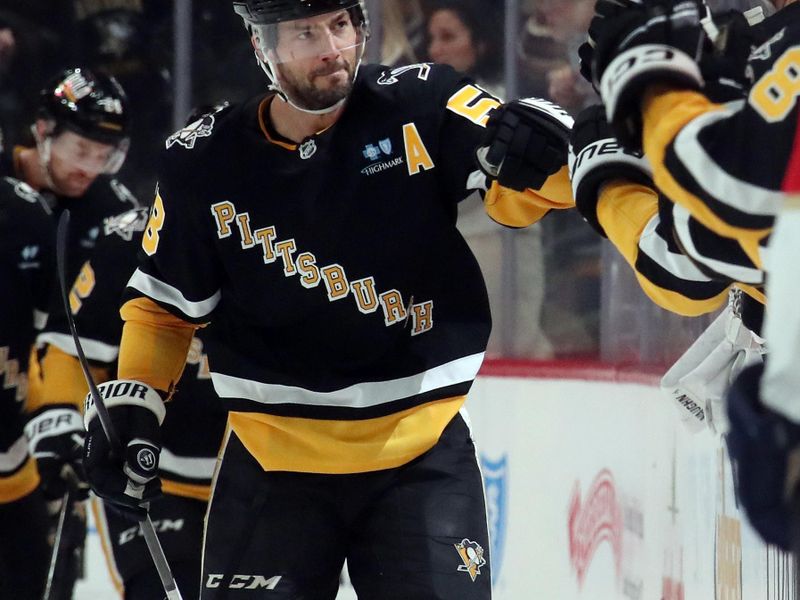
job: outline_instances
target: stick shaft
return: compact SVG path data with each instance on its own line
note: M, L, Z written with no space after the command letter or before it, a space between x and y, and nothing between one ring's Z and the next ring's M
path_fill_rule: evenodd
M67 239L70 216L69 210L65 210L60 216L57 229L57 267L62 299L66 316L83 373L94 401L96 410L102 426L104 433L109 441L112 453L118 457L123 456L122 445L111 420L107 408L90 372L89 365L82 348L69 301L66 277ZM181 596L148 513L145 518L139 522L140 528L168 599L169 600L183 600Z

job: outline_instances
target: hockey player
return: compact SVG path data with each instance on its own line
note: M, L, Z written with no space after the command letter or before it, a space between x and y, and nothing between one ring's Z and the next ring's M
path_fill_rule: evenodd
M49 557L47 508L39 484L39 478L34 460L29 454L23 429L24 421L23 409L27 391L27 373L28 359L35 337L36 328L42 328L48 306L50 286L54 271L54 231L48 207L40 196L22 181L0 176L0 290L0 309L4 317L0 321L0 463L0 549L0 597L27 600L41 600L44 591Z
M368 32L363 6L358 0L319 0L285 3L250 0L233 4L249 29L256 55L271 81L272 92L200 119L167 139L158 191L143 240L143 260L129 282L119 360L119 380L102 385L110 415L125 446L125 465L111 458L91 401L87 408L86 472L98 495L138 511L156 488L154 464L136 458L157 456L162 400L173 392L195 329L209 322L205 339L214 387L231 411L206 522L201 598L245 597L254 590L269 590L272 598L334 598L345 557L356 592L366 598L490 598L491 592L487 525L481 478L462 404L481 363L490 327L486 292L476 262L455 227L456 204L474 189L483 190L490 217L512 226L530 225L552 209L573 206L565 165L569 121L557 107L533 99L504 105L448 67L423 64L394 69L360 63Z
M222 440L226 416L212 388L202 337L193 338L183 376L178 384L179 391L169 404L161 434L164 445L159 466L164 496L152 501L150 512L174 575L185 598L198 598L199 592L202 528L216 456ZM71 308L84 352L98 382L109 380L115 371L122 324L119 314L119 299L137 262L137 253L148 216L147 208L138 208L105 219L95 248L69 292ZM55 450L56 455L65 455L57 449L69 440L59 428L37 426L59 410L68 415L80 409L88 389L77 358L77 351L62 309L51 314L44 331L37 338L46 358L42 372L41 403L49 409L28 424L33 450L42 453ZM126 600L150 600L161 596L161 584L135 521L103 506L102 502L94 500L93 508L112 577ZM191 421L191 431L185 427Z
M130 128L130 117L124 92L113 78L81 68L63 70L41 90L37 119L32 128L36 146L15 148L1 159L0 170L13 174L41 193L56 219L64 209L70 208L72 218L68 246L67 281L74 280L97 240L104 218L138 205L126 187L110 176L118 170L125 159ZM60 407L53 414L42 404L39 392L40 362L49 360L47 355L36 353L31 357L28 396L25 409L37 423L56 423L52 430L62 433L62 444L36 454L42 490L49 503L55 529L62 499L69 483L80 479L81 442L84 432L80 415L77 411L66 412ZM81 554L85 529L85 516L82 505L76 504L69 509L61 546L65 559L59 560L59 577L53 592L68 598L80 570ZM62 304L57 289L52 289L49 305L51 312ZM85 491L73 496L78 501Z
M719 234L738 240L755 266L764 266L761 247L786 199L781 185L795 164L792 155L796 137L798 114L793 74L799 50L794 43L800 31L800 10L794 3L772 16L773 34L751 52L746 72L752 84L745 100L719 105L698 91L703 81L695 59L700 32L699 9L694 3L659 2L642 7L622 10L610 7L593 22L597 51L592 65L607 107L608 117L631 146L641 141L653 167L655 184L700 223ZM731 457L737 464L737 493L753 525L767 541L788 549L791 541L791 502L797 479L789 457L799 438L796 425L773 409L791 388L778 384L765 397L766 405L759 400L758 383L763 366L752 366L743 372L732 389L727 404L732 427L727 437ZM773 299L779 302L794 302L787 298Z
M607 121L604 107L599 105L584 110L578 117L571 133L570 162L572 183L578 210L595 230L614 244L632 268L643 290L658 306L682 315L693 316L708 313L721 307L729 296L729 306L664 377L662 387L674 401L682 419L693 432L709 426L715 431L724 432L727 421L723 407L723 396L734 371L759 358L763 350L759 324L763 313L763 271L755 265L738 241L724 237L703 226L684 209L655 188L650 162L641 153L628 151L619 143ZM708 51L699 64L705 80L704 93L717 103L740 101L748 94L745 69L751 46L759 39L769 38L769 28L751 11L746 15L736 12L715 15L716 44L706 41ZM592 49L584 44L581 54L586 66ZM760 22L750 26L747 19Z
M31 129L35 142L33 147L17 146L0 157L0 172L24 181L44 196L51 208L55 219L67 207L72 212L68 280L74 279L95 243L103 218L137 206L138 202L123 184L110 176L117 172L125 160L131 124L125 93L113 77L77 67L63 70L41 90L37 118ZM55 293L54 300L59 302Z

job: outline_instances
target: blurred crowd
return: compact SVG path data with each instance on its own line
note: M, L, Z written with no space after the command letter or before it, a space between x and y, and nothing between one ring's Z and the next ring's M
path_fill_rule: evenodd
M151 0L72 0L56 3L43 0L6 0L0 10L0 127L7 149L32 142L29 128L34 119L38 93L44 82L65 67L83 65L115 76L129 96L134 130L127 160L119 177L144 202L150 201L155 183L155 163L163 140L175 127L172 104L175 97L174 46L174 3ZM513 58L514 90L517 96L537 96L556 102L575 114L597 97L577 71L577 52L592 14L593 0L520 0L520 15L506 19L504 0L374 0L366 2L375 17L372 53L389 66L429 61L449 64L473 77L480 85L503 98L506 90L507 58ZM600 351L600 242L572 210L547 218L541 227L518 231L505 229L487 219L476 197L463 202L459 225L483 268L492 301L494 329L489 356L516 358L596 357ZM251 46L228 2L193 0L191 4L191 106L208 106L224 101L235 102L264 91L267 80L249 64L254 61ZM512 48L506 48L504 29L512 21L518 29Z

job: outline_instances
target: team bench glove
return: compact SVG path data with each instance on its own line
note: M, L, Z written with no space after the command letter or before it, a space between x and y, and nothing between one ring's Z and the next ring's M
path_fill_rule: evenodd
M557 172L566 164L569 132L573 120L566 111L557 105L539 98L525 98L506 103L493 111L487 123L484 139L476 151L476 156L481 169L487 176L489 182L496 180L502 186L519 191L541 188L549 176Z
M160 425L165 415L165 407L158 392L146 384L131 380L112 380L98 386L116 433L123 447L119 455L115 455L102 427L92 395L87 395L84 417L87 432L84 456L84 466L88 480L94 492L122 514L138 520L145 517L148 502L159 496L161 485L157 476L159 455L161 448Z
M759 46L761 35L757 29L749 24L745 15L738 11L732 11L714 15L714 23L720 33L714 41L706 40L699 64L700 71L705 82L703 92L711 101L719 103L746 98L751 84L746 72L748 61L752 48Z
M85 480L82 461L85 432L81 413L71 404L55 404L46 406L33 413L26 426L25 430L30 452L36 461L41 480L41 489L48 500L61 499L68 488L73 492L75 500L85 500L88 494L88 485Z
M640 4L632 0L609 0L601 2L597 2L595 6L595 17L591 22L587 35L586 41L580 45L578 49L579 63L579 70L582 77L592 85L596 92L600 92L598 85L593 76L593 66L596 43L597 31L598 27L602 28L604 18L617 16L629 8L638 6Z
M585 108L577 117L570 136L569 157L570 178L577 209L589 225L605 238L606 234L597 217L597 204L602 187L606 183L616 179L620 179L653 187L652 170L649 163L642 154L624 149L615 138L612 130L606 119L605 109L601 104Z
M705 37L700 20L705 14L705 9L698 0L648 0L641 4L633 4L620 11L618 3L611 0L597 0L596 15L589 26L595 43L592 70L594 83L599 89L606 108L607 117L621 143L632 149L640 149L642 122L640 106L644 90L652 83L665 83L684 88L699 89L704 85L698 63ZM614 5L606 11L608 3Z
M800 452L800 425L766 408L760 401L759 389L764 367L764 363L745 368L733 383L727 395L730 426L727 441L730 456L735 465L737 495L752 525L767 543L774 544L786 551L790 551L794 541L792 532L798 530L795 492L800 474L800 464L797 459Z

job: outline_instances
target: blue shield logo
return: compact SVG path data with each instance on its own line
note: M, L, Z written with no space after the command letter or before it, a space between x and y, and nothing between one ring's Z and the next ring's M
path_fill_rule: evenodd
M365 148L363 152L364 157L371 161L377 160L380 156L380 149L372 144L368 144Z
M387 155L391 155L392 151L392 144L390 139L386 138L378 142L379 147L383 153Z
M507 453L495 461L482 454L480 459L484 482L487 506L489 529L491 544L491 552L490 557L493 582L499 581L507 528L508 500L508 476Z

